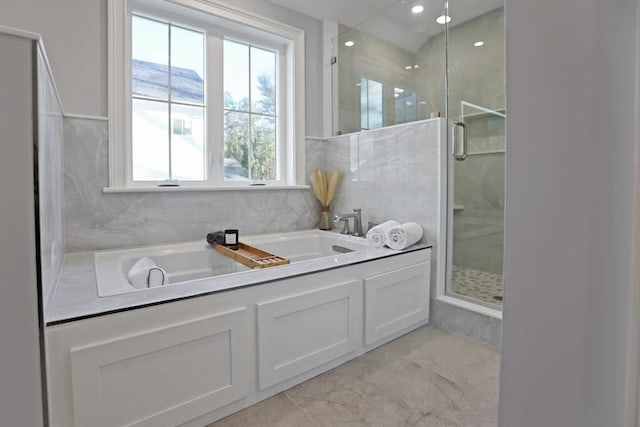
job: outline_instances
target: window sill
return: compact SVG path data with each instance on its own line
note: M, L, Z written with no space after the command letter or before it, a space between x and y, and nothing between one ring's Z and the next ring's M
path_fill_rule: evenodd
M240 186L196 187L179 186L177 187L103 187L103 193L135 193L158 192L207 192L230 191L260 191L283 190L307 190L311 188L309 185L254 185L252 186L249 185L245 186Z

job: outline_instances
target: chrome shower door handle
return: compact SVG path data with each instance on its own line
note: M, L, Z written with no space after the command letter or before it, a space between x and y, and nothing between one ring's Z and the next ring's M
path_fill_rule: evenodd
M452 154L455 159L459 161L464 161L467 157L467 132L466 125L462 122L455 122L452 127Z

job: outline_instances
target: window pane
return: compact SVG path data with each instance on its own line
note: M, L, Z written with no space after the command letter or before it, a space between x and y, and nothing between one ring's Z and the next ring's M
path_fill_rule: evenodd
M224 40L224 53L223 57L224 65L224 108L242 111L249 111L249 46L227 40Z
M150 180L154 181L170 179L169 165L168 104L160 102L132 99L132 151L133 181Z
M251 81L252 85L251 92L251 111L264 114L275 115L275 80L276 52L251 47Z
M274 118L265 116L252 115L252 129L250 160L250 178L256 180L276 180L276 122Z
M405 122L412 122L417 120L417 94L414 92L405 92Z
M395 114L395 124L411 122L417 120L417 97L415 92L411 92L397 87L394 90Z
M164 100L168 100L168 56L169 52L168 45L168 24L161 23L156 21L136 16L132 17L132 92L134 96L141 96Z
M224 112L224 176L225 180L244 180L248 179L249 150L249 114L245 113L231 112Z
M204 33L189 30L179 27L171 26L171 73L172 101L195 103L202 105L204 104Z
M361 129L371 129L383 127L383 100L382 83L366 78L361 78Z
M172 104L171 115L172 130L171 139L171 170L173 179L184 180L197 180L201 181L205 180L205 160L204 117L204 108Z
M405 123L406 119L405 118L405 105L404 94L405 92L402 88L394 88L395 110L395 123L397 124L401 123Z
M383 102L382 83L372 80L368 80L367 108L368 114L368 128L371 129L379 128L383 126Z
M361 117L361 129L369 129L368 106L368 79L362 77L360 87L360 95Z

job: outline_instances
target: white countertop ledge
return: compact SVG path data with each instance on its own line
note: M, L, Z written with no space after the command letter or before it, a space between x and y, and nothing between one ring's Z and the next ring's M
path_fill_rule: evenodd
M45 320L48 326L145 306L230 290L336 268L424 249L433 247L427 243L419 243L400 252L385 247L362 250L335 256L323 257L272 268L255 270L249 274L231 274L217 277L213 280L205 278L178 285L146 289L141 291L102 297L97 296L97 282L94 264L94 252L86 252L66 254L55 293L45 310Z
M103 193L132 193L155 192L206 192L229 191L263 191L286 190L306 190L310 189L310 185L265 185L253 185L231 186L193 186L139 187L103 187Z

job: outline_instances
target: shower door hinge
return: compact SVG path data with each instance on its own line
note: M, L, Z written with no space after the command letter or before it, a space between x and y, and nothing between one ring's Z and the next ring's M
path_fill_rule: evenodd
M333 65L337 63L337 58L338 57L334 56L332 57L331 58L331 65Z

